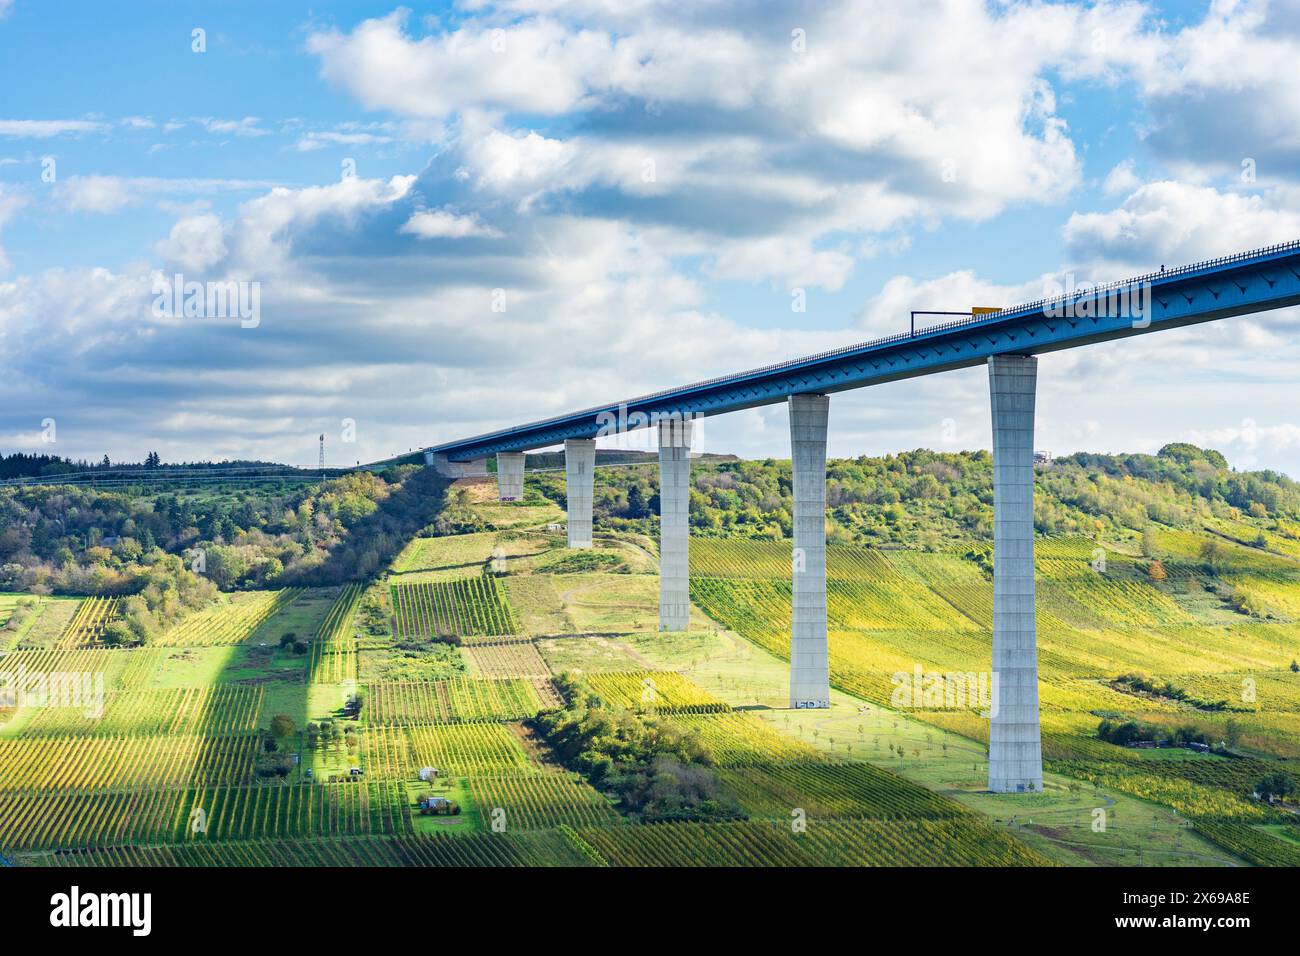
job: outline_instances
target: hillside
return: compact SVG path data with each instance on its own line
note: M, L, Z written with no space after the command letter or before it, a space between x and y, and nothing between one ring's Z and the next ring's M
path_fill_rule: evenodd
M1295 485L1280 475L1232 473L1214 452L1172 445L1158 455L1060 459L1039 469L1038 597L1046 792L1029 796L984 793L991 600L987 455L922 453L832 463L836 495L828 560L832 709L788 711L789 544L779 532L788 501L788 462L706 461L694 468L691 630L658 633L653 467L598 471L597 548L573 553L549 526L562 520L562 482L549 472L529 476L523 502L497 503L492 478L446 483L419 469L343 478L294 493L247 489L133 496L82 489L5 492L6 533L53 523L107 528L118 541L75 550L73 535L53 536L74 558L51 564L48 533L5 556L44 588L100 577L100 597L0 595L0 660L9 672L101 674L103 696L63 703L28 699L1 711L0 853L23 865L422 864L529 865L1300 864L1300 829L1290 808L1254 799L1256 789L1300 780L1300 566ZM172 552L197 543L245 557L249 564L220 591ZM123 630L136 599L150 605L149 627ZM418 803L438 795L460 812L427 815ZM271 590L258 560L287 557ZM418 780L420 767L439 768L436 781ZM943 693L959 675L966 696ZM1123 746L1139 737L1171 746ZM125 553L148 533L151 547Z

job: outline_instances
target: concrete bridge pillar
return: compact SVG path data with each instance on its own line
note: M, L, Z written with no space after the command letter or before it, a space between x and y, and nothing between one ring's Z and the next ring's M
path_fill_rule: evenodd
M498 452L497 457L497 476L499 495L499 501L517 501L523 498L524 469L525 457L523 452Z
M994 597L992 651L993 685L990 737L989 789L994 792L1042 791L1042 778L1034 583L1033 442L1037 359L1028 356L1000 355L988 359L992 415L994 483Z
M689 524L690 458L692 423L691 419L667 419L659 422L660 508L660 613L659 630L664 631L683 631L688 629L690 612L689 581Z
M793 477L794 514L793 518L794 544L792 575L791 708L830 707L828 652L825 539L825 504L826 448L829 397L824 395L792 395L789 400Z
M571 439L565 441L565 452L568 548L592 548L594 470L596 445L594 439Z

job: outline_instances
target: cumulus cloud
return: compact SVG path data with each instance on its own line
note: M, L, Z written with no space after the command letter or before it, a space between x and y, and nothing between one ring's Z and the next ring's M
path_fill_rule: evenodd
M741 4L727 21L710 11L687 26L647 5L630 8L599 5L515 7L520 16L502 27L492 16L468 17L453 29L417 36L403 11L344 30L317 31L307 41L326 79L370 108L413 117L458 118L465 173L481 187L536 198L540 192L594 210L615 205L619 215L725 230L747 205L767 213L769 235L782 235L792 218L816 218L825 230L891 228L900 217L950 214L977 219L993 215L1010 203L1057 199L1079 181L1079 160L1045 74L1082 30L1085 14L1062 7L1014 6L997 16L981 6L952 0L901 8L887 18L865 18L848 2L791 11L806 44L795 49L788 30L751 29L753 12ZM564 138L512 127L512 115L585 114L592 119ZM722 218L698 198L707 192L723 194L734 215ZM930 28L938 17L948 25L940 35Z
M1121 278L1125 273L1146 271L1161 264L1174 265L1300 238L1300 189L1285 186L1254 193L1235 192L1174 181L1161 181L1143 185L1130 194L1118 207L1104 212L1073 213L1062 230L1070 255L1080 264L1116 273L1110 278Z
M192 274L199 273L223 260L227 254L222 223L218 216L209 213L184 217L177 221L170 231L168 238L157 245L156 250L166 263L175 265Z
M439 238L458 239L474 237L495 238L501 235L499 231L480 222L476 215L458 215L448 210L424 210L414 213L401 227L401 232L411 234L423 239L434 239Z
M401 13L308 32L306 47L327 84L378 115L358 123L204 118L186 121L214 137L284 136L283 155L420 143L431 148L397 175L299 187L263 183L235 209L186 204L223 187L105 176L69 177L53 190L57 210L106 213L153 202L177 214L154 238L152 263L115 270L55 270L0 283L0 352L13 372L0 381L0 430L15 436L50 414L72 454L257 456L311 463L320 431L330 440L343 417L359 423L347 459L374 459L424 444L905 329L910 310L1003 306L1040 297L1045 277L1013 283L907 260L892 280L881 258L866 293L855 284L863 260L907 251L912 238L956 220L977 224L1021 205L1067 202L1083 179L1083 149L1065 120L1064 83L1125 85L1143 96L1153 155L1088 172L1110 209L1079 211L1063 228L1068 261L1105 278L1294 236L1300 204L1285 185L1209 183L1206 174L1258 155L1261 183L1283 169L1279 154L1233 147L1230 163L1191 148L1181 182L1157 160L1181 153L1170 130L1268 132L1254 104L1233 104L1234 90L1285 110L1290 92L1262 91L1265 71L1212 61L1215 40L1291 44L1274 5L1212 6L1203 36L1169 28L1140 3L992 4L930 0L867 19L859 3L797 4L779 14L760 2L699 5L688 19L661 0L520 0L490 7L474 2L443 23ZM1284 398L1294 362L1291 311L1043 358L1040 427L1044 447L1153 450L1194 423L1244 456L1242 403L1249 405L1262 460L1299 462ZM977 369L834 397L832 454L988 445L987 379ZM261 325L151 315L151 283L174 270L205 281L256 280L263 296ZM852 329L754 328L715 297L719 283L765 284L785 308L791 287L838 290ZM710 421L710 450L773 455L789 447L780 407ZM0 120L0 136L49 136L92 132L55 121ZM1285 77L1281 56L1268 49L1262 61ZM111 128L148 129L127 119Z

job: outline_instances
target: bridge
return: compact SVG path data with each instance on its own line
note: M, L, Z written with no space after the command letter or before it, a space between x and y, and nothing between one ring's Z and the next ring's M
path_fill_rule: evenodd
M700 418L776 403L789 405L794 496L790 705L797 708L829 706L824 517L827 431L830 396L836 392L979 365L989 368L994 464L994 609L992 659L994 695L990 732L989 789L999 793L1042 790L1033 560L1033 438L1038 354L1300 304L1300 240L1151 273L1099 286L1070 289L1031 303L995 310L973 310L967 317L858 344L425 448L425 462L449 477L485 473L487 456L496 455L500 500L522 498L525 451L564 444L569 548L591 548L593 478L596 438L657 427L661 481L660 630L685 630L689 621L688 510L692 424Z

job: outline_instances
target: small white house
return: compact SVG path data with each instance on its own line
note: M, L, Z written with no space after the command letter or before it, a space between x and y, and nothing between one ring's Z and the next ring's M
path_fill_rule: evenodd
M424 767L419 770L418 776L421 781L430 781L435 780L438 776L438 770L433 767Z

